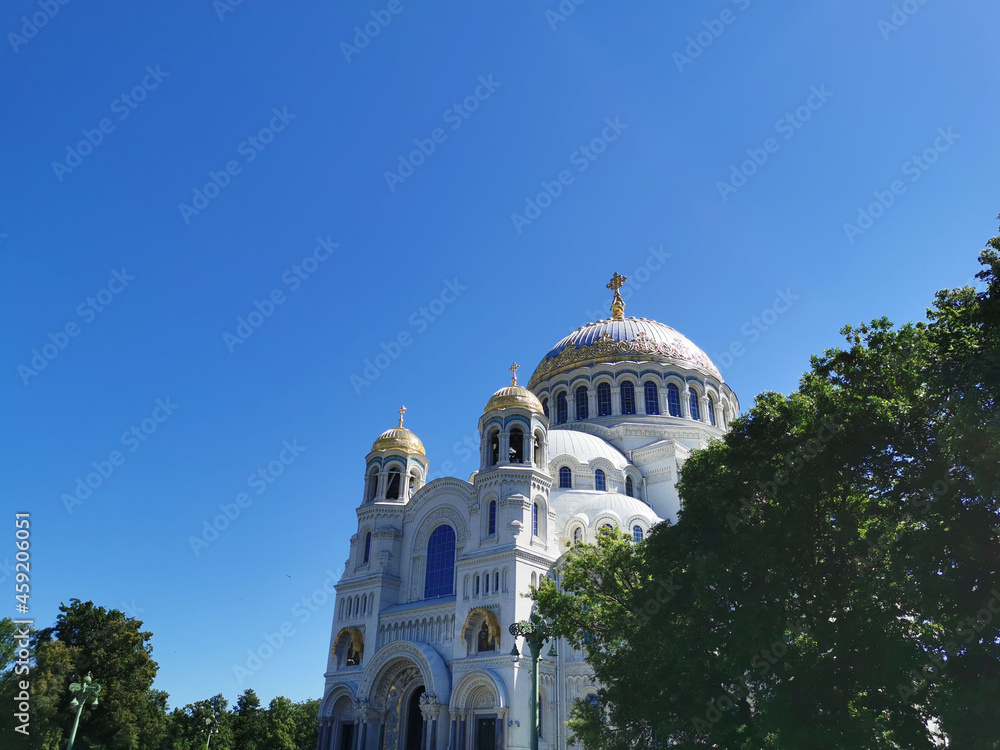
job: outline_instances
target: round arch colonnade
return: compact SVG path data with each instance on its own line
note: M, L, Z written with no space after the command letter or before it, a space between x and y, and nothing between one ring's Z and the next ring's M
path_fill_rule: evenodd
M380 649L365 667L356 681L347 680L333 685L325 697L320 711L319 750L442 750L446 748L477 750L477 738L484 731L492 732L496 750L506 747L506 724L504 720L509 704L503 680L492 670L474 669L462 674L452 689L449 669L434 647L424 643L397 642Z

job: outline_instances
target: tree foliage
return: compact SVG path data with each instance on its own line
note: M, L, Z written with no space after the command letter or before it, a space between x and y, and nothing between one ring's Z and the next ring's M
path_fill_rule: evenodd
M674 747L679 748L931 748L944 735L954 748L1000 748L1000 515L1000 237L980 255L985 292L967 288L939 292L925 322L894 327L885 319L843 330L848 345L815 357L794 394L764 393L722 440L691 456L678 486L684 504L677 525L662 525L636 546L620 535L602 535L596 546L579 547L568 555L559 584L546 580L536 594L541 613L553 617L559 630L585 652L602 686L596 704L577 702L571 729L586 748Z
M76 712L71 707L69 685L91 672L102 689L97 707L86 701L76 740L77 750L203 750L210 730L212 750L314 750L317 743L319 700L296 703L277 696L265 710L251 688L240 695L231 711L221 694L167 712L168 694L152 687L158 666L152 658L152 633L141 630L143 623L119 611L72 599L69 605L62 605L55 625L31 634L30 693L30 735L14 735L13 711L6 711L0 721L0 746L33 750L64 750ZM0 698L8 708L14 705L15 685L16 627L10 619L0 620Z

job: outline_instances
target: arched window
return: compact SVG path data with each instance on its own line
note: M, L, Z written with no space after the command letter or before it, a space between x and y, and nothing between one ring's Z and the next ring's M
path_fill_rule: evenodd
M621 383L620 390L621 412L624 415L635 415L635 400L634 387L632 382L626 380Z
M427 564L425 580L425 598L430 598L450 595L454 593L455 561L456 547L456 535L454 530L449 524L443 524L435 528L429 539L427 547Z
M573 532L573 543L574 545L578 544L582 542L582 530L580 527L576 527Z
M378 483L378 471L374 466L365 479L365 500L370 502L375 500Z
M499 571L494 571L494 585L493 589L495 593L498 593L500 588L500 575Z
M490 433L488 441L489 457L489 466L495 466L499 461L499 430L495 430Z
M537 502L532 505L532 536L538 536L539 528L539 505Z
M689 388L690 413L692 419L700 421L700 412L698 395L694 388Z
M630 497L634 497L634 490L633 481L631 477L627 475L625 482L625 494Z
M408 477L408 497L412 497L413 495L419 487L420 477L416 470L413 470Z
M542 400L542 407L544 415L548 418L549 416L549 403L547 398Z
M480 592L480 578L479 574L474 575L473 594L474 597L478 597Z
M369 563L370 557L371 542L372 536L371 532L367 532L365 537L363 553L363 560L362 564L366 565Z
M715 409L714 404L714 400L710 395L707 400L707 404L708 412L709 422L712 426L716 425Z
M658 390L656 385L653 381L648 381L644 384L645 406L646 415L660 415L660 410L658 396Z
M603 523L600 530L603 532L610 532L614 531L614 526L610 523Z
M679 387L675 384L671 383L667 385L668 412L670 416L677 417L681 417L681 407L679 393Z
M582 420L587 419L589 415L588 406L588 396L587 389L585 386L581 386L575 391L576 403L576 420Z
M535 466L541 466L543 462L542 440L539 432L535 432L533 440L533 458Z
M595 489L599 491L606 491L606 476L604 471L598 468L595 473Z
M612 412L611 393L611 388L609 383L600 383L597 387L597 400L598 416L611 416Z
M493 500L489 502L488 511L488 534L492 536L496 534L497 501Z
M633 532L634 541L637 543L643 541L644 533L642 527L638 525L634 525L632 530Z
M557 424L562 424L567 422L568 418L568 409L566 396L566 392L560 392L556 398L556 420Z
M572 473L570 467L562 466L559 471L559 488L572 488Z
M510 463L517 463L519 464L524 462L524 433L520 428L516 427L510 430L509 439L508 459Z
M490 576L488 572L483 575L483 591L484 595L488 595L490 590Z
M399 499L401 486L401 473L398 468L394 468L388 472L388 487L386 495L387 499Z

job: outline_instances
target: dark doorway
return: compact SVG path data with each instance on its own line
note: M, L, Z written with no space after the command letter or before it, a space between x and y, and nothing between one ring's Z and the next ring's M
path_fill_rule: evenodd
M406 726L405 750L421 750L421 742L423 731L423 720L419 702L420 697L425 693L425 688L419 687L412 695L408 703Z
M476 739L475 750L496 750L496 718L481 718L477 720L476 731Z
M354 743L354 724L343 724L341 727L340 738L338 746L338 750L351 750Z

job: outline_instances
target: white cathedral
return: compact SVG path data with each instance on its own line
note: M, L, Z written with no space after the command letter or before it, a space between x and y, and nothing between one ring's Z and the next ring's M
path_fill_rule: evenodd
M489 397L479 421L480 467L469 479L441 478L426 483L430 463L419 438L401 425L378 436L366 458L363 496L344 574L339 579L320 719L319 750L510 750L530 747L532 666L526 643L509 632L510 624L528 619L534 604L525 594L544 576L551 574L574 543L592 543L602 529L620 529L639 542L660 520L676 520L680 504L676 488L678 472L689 453L720 437L739 412L738 400L708 356L678 331L655 321L625 316L619 289L626 278L614 274L612 317L586 325L562 339L543 357L525 388L514 381ZM567 746L565 722L574 701L596 691L594 675L580 652L561 641L543 647L538 665L539 749L562 750Z

